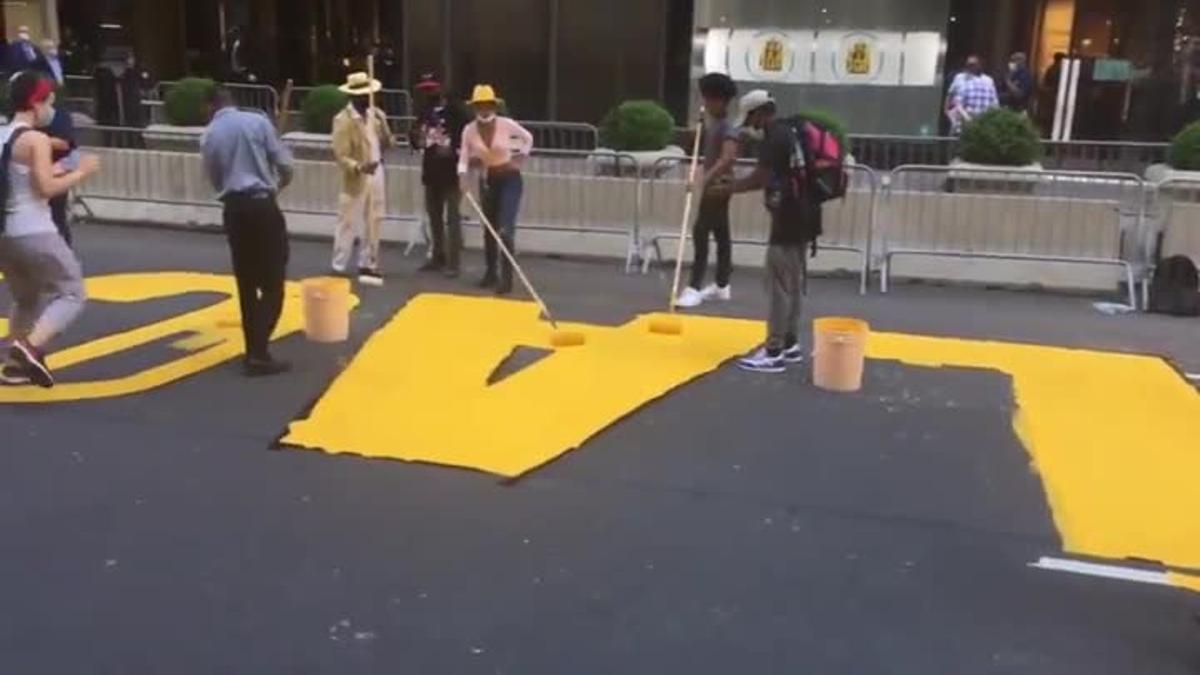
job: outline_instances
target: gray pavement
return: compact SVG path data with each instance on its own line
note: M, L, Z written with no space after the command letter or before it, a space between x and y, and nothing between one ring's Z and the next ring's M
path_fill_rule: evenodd
M318 347L290 337L277 350L299 366L288 379L246 382L228 365L149 394L92 403L0 407L5 439L0 466L0 673L32 675L467 673L956 673L1193 673L1200 669L1200 632L1189 616L1200 603L1183 591L1033 571L1025 564L1061 550L1040 485L1011 429L1011 384L1000 373L873 364L865 394L842 397L815 392L798 372L774 380L725 368L621 421L577 451L513 484L469 471L269 449L276 436L325 388L357 346L417 292L472 292L467 284L417 277L417 260L387 254L395 275L384 291L365 291L350 345ZM1154 317L1105 317L1092 310L1090 297L901 285L889 296L857 297L852 281L817 280L809 312L863 315L879 330L989 338L1161 354L1200 370L1200 323ZM663 304L665 275L623 276L616 264L539 259L529 269L565 318L616 323ZM139 270L225 271L227 254L220 236L92 225L78 233L89 274ZM68 342L76 342L199 304L203 298L181 298L132 308L94 304ZM736 276L737 301L718 311L757 319L763 310L756 271ZM324 273L326 244L295 243L293 277ZM147 350L61 374L81 378L86 369L128 368L155 356Z

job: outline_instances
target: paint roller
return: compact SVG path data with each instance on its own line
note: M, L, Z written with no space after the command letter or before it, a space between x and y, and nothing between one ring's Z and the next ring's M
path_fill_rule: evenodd
M652 333L667 335L680 335L683 331L682 321L677 314L676 300L679 294L688 229L691 219L695 196L695 182L698 171L700 150L704 128L704 110L702 106L698 124L696 129L687 186L687 191L681 225L674 277L666 316L658 316L651 319L649 328Z
M517 273L523 285L538 304L544 317L548 320L552 327L550 342L551 346L558 348L580 346L586 344L586 337L582 332L574 331L568 331L560 329L556 320L549 308L535 288L493 225L480 206L472 193L467 191L465 196L490 236L494 239L499 249Z

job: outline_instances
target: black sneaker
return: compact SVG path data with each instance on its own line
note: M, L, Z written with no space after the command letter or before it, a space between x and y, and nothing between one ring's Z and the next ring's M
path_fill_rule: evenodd
M784 359L782 352L775 355L770 354L764 347L756 352L739 360L738 365L741 369L752 372L772 374L779 374L787 371L787 363Z
M7 363L0 370L0 386L22 386L32 384L32 380L28 373L20 366L14 363Z
M55 385L53 374L45 362L44 355L37 349L23 340L15 340L12 345L9 352L9 360L22 369L34 384L44 388L50 388Z
M805 359L805 355L803 347L797 342L783 351L782 357L787 364L798 364L803 363Z
M264 359L260 358L247 358L244 363L244 372L247 377L255 378L277 376L291 371L292 367L289 362L274 359L269 357Z
M358 278L358 282L363 285L377 287L382 287L384 284L384 277L377 269L367 268L360 268Z

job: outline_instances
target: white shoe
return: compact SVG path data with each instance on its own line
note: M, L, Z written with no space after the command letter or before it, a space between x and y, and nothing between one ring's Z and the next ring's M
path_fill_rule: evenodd
M738 360L738 366L743 370L760 373L777 374L786 372L788 365L782 353L772 356L765 348L761 348L755 352Z
M700 306L704 302L705 298L702 292L688 286L679 296L676 300L675 306L679 308L692 308Z
M712 284L702 291L704 300L717 300L727 302L732 300L731 286L726 286L722 287L715 284Z

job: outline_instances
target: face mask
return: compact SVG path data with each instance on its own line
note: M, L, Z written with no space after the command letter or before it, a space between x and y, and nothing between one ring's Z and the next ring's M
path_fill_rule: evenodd
M35 115L38 127L48 127L55 117L56 111L53 105L45 105L36 109Z
M754 141L762 141L765 136L764 130L757 127L745 127L742 132L747 139Z
M1010 71L1015 72L1019 69L1019 64L1010 61L1009 66Z
M23 32L18 34L19 41L20 40L25 41L29 41L30 39L30 34L28 33Z
M485 124L489 124L493 122L496 118L496 113L489 113L485 114L481 113L477 115L477 120L481 123Z

